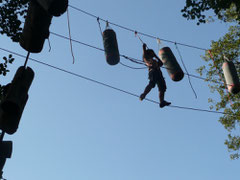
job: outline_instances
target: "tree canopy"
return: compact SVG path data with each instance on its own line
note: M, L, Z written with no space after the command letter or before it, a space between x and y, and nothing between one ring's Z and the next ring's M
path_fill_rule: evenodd
M239 62L240 52L240 26L232 26L229 28L229 32L217 41L213 41L211 47L211 55L208 51L203 58L207 63L208 61L208 66L199 67L198 72L202 75L206 75L207 79L210 83L209 82L209 87L212 92L217 92L220 96L220 101L209 99L209 102L212 103L211 108L215 108L217 110L223 110L226 114L219 120L225 128L229 133L228 138L225 142L229 150L229 151L233 152L230 157L233 159L239 158L238 152L240 148L240 137L235 130L240 127L240 108L239 110L240 102L240 92L236 95L231 94L227 92L226 88L226 84L222 83L222 79L224 79L222 71L222 65L226 58L230 60L234 63L238 73L240 73L240 66Z
M233 21L239 22L237 23L240 24L240 4L239 0L186 0L186 4L184 8L180 11L182 12L184 17L192 20L196 19L198 20L197 24L199 25L201 23L206 23L207 21L206 11L208 11L212 10L217 17L217 18L222 20L226 22Z
M28 0L3 0L5 1L0 0L0 33L3 35L7 35L14 42L19 42L21 31L22 33L21 23L21 19L25 19L24 18L27 12ZM11 64L14 60L13 56L11 54L7 57L3 57L3 63L0 63L0 76L6 76L7 72L9 72L8 68L8 64ZM0 84L0 101L2 100L4 92L4 86Z
M6 76L9 71L8 68L8 64L12 64L14 60L14 59L11 54L7 57L4 56L3 59L4 62L2 63L0 63L0 76ZM2 99L4 94L5 86L0 85L0 103Z
M219 120L228 132L228 138L225 142L228 148L231 153L230 155L231 159L238 159L240 156L239 152L240 148L240 136L239 131L236 130L240 128L240 92L236 95L230 94L226 89L226 83L221 81L225 79L224 78L222 69L222 65L226 59L232 61L235 65L238 75L240 74L240 65L239 61L240 57L240 5L239 0L186 0L186 5L182 10L183 16L189 20L197 19L198 20L197 24L206 23L208 17L204 13L207 11L213 10L218 19L227 23L231 22L232 23L227 33L217 41L212 41L210 50L206 52L203 58L209 65L200 67L196 70L202 75L207 77L206 81L208 81L211 92L217 92L220 96L220 100L214 99L209 98L210 108L214 108L218 111L223 109L226 114L219 119Z

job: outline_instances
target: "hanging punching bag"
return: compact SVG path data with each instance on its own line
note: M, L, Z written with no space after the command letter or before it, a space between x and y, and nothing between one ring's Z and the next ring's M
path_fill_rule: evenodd
M41 52L42 48L43 48L44 42L49 36L49 28L51 23L52 17L52 15L48 14L35 0L31 0L29 4L27 15L24 26L20 41L20 43L21 47L25 49L27 51L33 53L37 53Z
M105 53L106 60L109 65L115 65L119 63L120 59L119 51L118 49L118 45L117 41L116 34L112 29L108 28L103 32L103 41Z
M65 12L66 12L68 5L68 0L37 0L37 1L42 7L42 8L50 14L54 16L59 16Z
M0 129L5 132L9 134L13 134L17 131L18 127L23 111L28 99L28 91L30 87L34 77L34 73L32 69L29 67L26 68L22 66L17 71L13 79L6 95L0 105Z
M184 74L174 55L169 47L165 47L159 50L159 56L163 63L166 68L169 75L173 81L179 81L183 79L184 75Z
M238 75L235 67L233 62L231 61L225 61L222 66L223 71L225 79L228 89L229 92L233 94L237 94L240 90L240 84Z

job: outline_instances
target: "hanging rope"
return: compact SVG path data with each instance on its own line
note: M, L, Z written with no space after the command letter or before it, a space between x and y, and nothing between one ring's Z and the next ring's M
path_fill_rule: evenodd
M75 62L75 56L74 55L72 41L71 34L70 19L69 11L67 8L67 17L68 27L69 39L70 45L71 53L73 60L73 65Z
M28 52L26 58L24 65L25 70L29 59L30 53L31 52Z
M136 38L137 36L138 38L141 42L143 45L144 43L144 42L138 34L138 32L136 30L134 33ZM146 47L148 48L147 45Z
M106 21L106 25L105 29L110 28L109 23L110 22Z
M101 26L99 17L98 16L97 20L100 32L101 36L103 36L103 32Z
M156 38L158 47L158 52L160 49L161 40L158 38Z
M187 69L184 62L181 54L176 42L175 41L175 46L176 48L182 63L187 75L190 86L194 94L196 99L197 99L197 94L194 89L192 85L190 77Z
M49 53L51 50L51 45L49 37L48 36L48 41L49 49Z

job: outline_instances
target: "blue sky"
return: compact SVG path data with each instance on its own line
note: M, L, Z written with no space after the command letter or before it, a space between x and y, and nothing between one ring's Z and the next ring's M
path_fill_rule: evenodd
M4 177L10 180L19 179L33 180L43 179L74 180L78 179L89 180L146 180L153 179L176 180L210 180L214 179L223 180L231 180L238 179L239 161L231 161L224 142L227 137L227 132L218 121L220 115L216 114L178 109L167 107L161 110L158 105L146 101L140 102L138 98L134 97L59 71L37 63L29 61L28 65L35 71L35 78L29 92L29 99L24 111L17 133L11 136L6 135L4 140L11 140L15 143L12 158L7 161L4 170ZM112 1L108 0L96 1L91 0L85 1L70 0L70 4L109 21L161 38L209 49L212 40L217 40L227 32L228 25L218 22L197 26L196 22L188 21L182 17L180 11L184 6L184 1L169 0L131 1ZM73 48L75 59L74 65L68 41L50 34L51 52L46 40L43 52L37 54L30 54L32 58L134 93L140 95L147 84L147 70L133 70L119 65L109 67L102 52L73 42ZM196 100L186 77L181 82L173 82L169 77L165 69L162 69L168 87L166 97L173 105L209 109L208 98L211 97L217 99L219 95L210 93L207 85L204 81L192 78L193 85L198 95ZM103 49L103 44L96 19L69 8L72 38ZM116 32L121 54L141 59L142 55L142 44L132 33L111 25ZM186 47L179 46L182 56L190 74L198 75L195 69L202 65L208 65L199 57L206 52ZM60 17L53 19L50 29L53 32L63 35L68 36L67 17L66 13ZM28 54L17 44L11 42L6 36L1 36L1 47L24 55ZM15 62L10 67L10 72L6 78L2 78L1 83L5 84L11 81L17 68L24 64L24 59L15 56ZM158 46L156 40L145 37L141 37L146 44L157 52ZM177 58L182 68L179 56L174 45L163 41L160 47L169 46ZM158 91L155 87L147 97L158 102ZM122 58L121 62L133 66L137 66ZM0 56L7 55L7 52L0 51ZM104 29L106 23L102 22L100 26Z

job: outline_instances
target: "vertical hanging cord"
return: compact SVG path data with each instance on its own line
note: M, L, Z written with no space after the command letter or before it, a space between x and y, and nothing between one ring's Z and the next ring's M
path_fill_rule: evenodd
M228 100L231 106L233 105L233 104L230 98L230 94L229 94L227 86L225 82L221 76L217 66L215 63L214 57L213 56L210 49L209 51L208 49L208 52L212 61L213 61L213 65L215 66L217 74L219 75L220 80L224 83L225 89L225 91L228 96Z
M194 94L196 99L197 99L197 95L192 85L190 77L187 69L184 62L181 54L176 42L175 41L175 46L176 48L182 63L185 70L187 74L189 83Z
M67 14L68 28L69 35L70 45L71 52L73 59L73 65L75 63L75 59L73 51L73 47L72 42L71 33L70 22L69 9L67 9Z
M26 68L30 54L30 53L29 51L26 57L26 58L24 65L25 70Z

